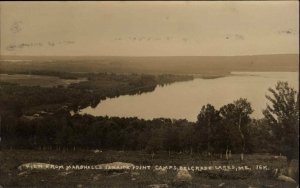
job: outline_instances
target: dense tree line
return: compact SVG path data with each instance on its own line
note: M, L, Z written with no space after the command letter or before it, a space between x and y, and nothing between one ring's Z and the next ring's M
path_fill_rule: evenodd
M234 153L247 152L245 153L258 152L275 152L271 136L268 132L269 128L267 123L263 121L250 120L249 117L243 117L242 121L243 125L242 129L244 136L242 140L238 125L240 120L237 115L238 111L232 111L232 108L238 108L241 103L250 104L244 99L240 99L217 110L211 105L204 106L199 114L197 122L189 122L185 120L174 120L161 118L152 120L146 120L134 118L106 117L96 117L88 115L77 115L71 116L69 112L64 110L59 111L52 115L46 115L41 118L30 120L23 118L15 119L14 116L6 114L2 119L2 147L10 148L49 149L72 149L76 148L89 149L137 150L145 150L150 152L167 151L171 152L202 153L219 154L224 153L229 149Z
M208 137L207 132L207 127L199 123L188 122L185 120L158 119L150 120L144 120L135 118L103 117L95 117L88 115L76 115L72 116L63 111L52 115L46 116L32 120L22 119L16 119L12 116L4 116L2 119L2 147L38 149L48 148L57 149L72 149L76 148L89 149L137 150L146 150L150 152L165 151L182 152L186 152L190 153L197 152L224 153L227 148L231 149L234 154L241 151L241 139L234 134L239 134L236 130L229 133L225 131L219 132L226 125L222 123L211 125L215 126ZM260 146L255 149L256 142L261 132L268 134L266 130L258 129L262 126L267 126L267 124L253 122L249 123L249 132L256 133L257 137L246 137L246 145L245 152L261 151L263 150L272 152L272 145L271 138L264 137L261 141L265 142L264 147Z

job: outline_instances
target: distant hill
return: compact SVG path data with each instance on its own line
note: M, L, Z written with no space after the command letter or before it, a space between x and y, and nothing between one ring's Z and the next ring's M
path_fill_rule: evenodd
M183 74L224 74L233 71L298 71L299 67L299 54L279 54L275 55L262 55L240 56L171 56L149 57L143 57L99 56L100 57L93 56L72 56L39 56L1 56L0 71L12 71L47 70L56 71L79 72L105 72L128 73L160 73ZM31 61L6 61L4 60L33 60Z

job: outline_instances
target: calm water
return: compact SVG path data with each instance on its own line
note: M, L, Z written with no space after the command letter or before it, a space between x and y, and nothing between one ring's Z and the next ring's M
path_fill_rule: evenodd
M97 116L103 116L136 117L146 119L152 119L161 117L179 119L186 119L190 121L196 121L197 116L200 111L202 106L208 103L212 104L218 109L222 106L231 102L239 98L247 98L251 103L254 110L252 117L259 118L263 116L262 111L266 106L267 101L265 95L270 93L266 90L270 87L274 87L278 80L288 81L291 86L298 90L298 72L233 72L231 76L213 79L195 79L191 81L181 82L174 83L163 87L159 86L152 92L139 95L126 95L115 98L110 98L100 102L96 108L89 107L81 110L81 114L85 113Z

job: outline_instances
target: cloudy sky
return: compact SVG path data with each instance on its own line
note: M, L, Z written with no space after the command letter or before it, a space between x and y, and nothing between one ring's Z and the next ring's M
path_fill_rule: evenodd
M299 10L298 1L286 1L222 2L217 2L0 2L1 10L1 55L58 55L101 56L106 55L133 56L201 56L269 54L298 53L299 49L299 18L298 14Z

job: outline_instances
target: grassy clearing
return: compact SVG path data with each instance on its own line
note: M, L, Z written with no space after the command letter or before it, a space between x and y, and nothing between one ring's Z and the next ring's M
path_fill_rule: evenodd
M16 168L22 164L30 162L41 162L62 165L94 165L118 161L132 163L135 165L149 165L153 166L158 165L194 166L215 165L232 165L241 166L245 165L252 166L257 164L266 165L269 169L282 168L287 164L285 158L275 158L271 155L264 154L246 155L244 161L240 163L238 155L233 155L229 161L222 159L200 156L198 153L193 155L172 153L169 157L168 153L161 153L153 156L144 152L126 151L107 151L96 153L89 151L68 151L64 152L54 151L11 150L0 151L0 186L45 187L145 187L154 184L166 184L170 187L179 187L173 181L176 174L176 170L169 170L165 173L158 173L152 170L134 170L116 171L94 170L72 170L68 171L60 170L30 170L20 171ZM217 187L223 184L223 187L297 187L289 183L281 182L272 176L271 170L268 171L238 171L226 172L190 171L193 178L190 184L184 184L183 187Z
M22 86L35 86L46 87L63 86L65 87L73 83L77 83L87 80L82 78L80 79L61 79L57 77L53 76L45 76L35 75L15 74L0 74L0 82L5 82L9 83L18 84Z

